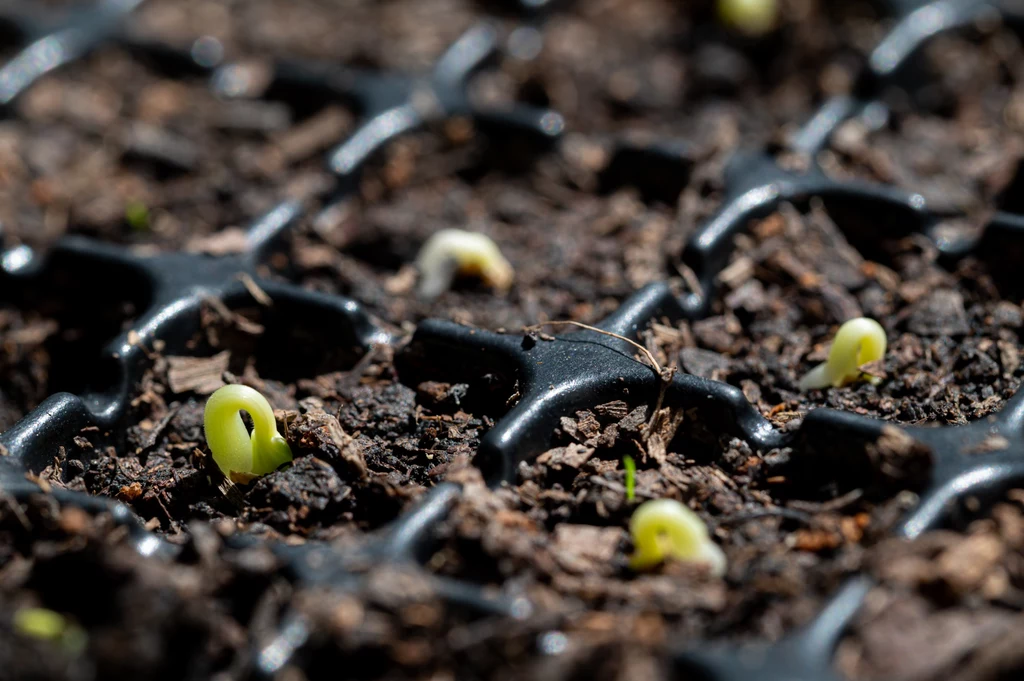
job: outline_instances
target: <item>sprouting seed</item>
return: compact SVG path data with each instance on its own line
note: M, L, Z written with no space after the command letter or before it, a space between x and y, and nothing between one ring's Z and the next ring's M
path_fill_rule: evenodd
M83 651L87 644L87 636L84 630L59 613L45 608L31 607L19 608L14 614L13 623L15 631L24 636L41 640L50 641L57 644L67 652L71 654L77 654Z
M623 461L625 472L625 485L627 501L632 502L635 500L636 466L635 461L630 455L623 455Z
M774 29L778 20L778 0L717 0L717 11L720 21L731 28L752 37L756 37L766 34Z
M877 321L863 317L850 320L841 325L836 335L826 361L813 369L800 380L799 387L803 390L831 387L839 387L862 378L866 375L858 368L867 363L881 359L885 354L887 343L885 331Z
M668 558L707 565L715 577L725 574L726 560L724 553L711 539L706 526L695 513L678 501L670 499L658 499L645 502L636 509L630 520L630 531L636 552L630 557L630 566L635 570L642 570L656 566Z
M143 232L148 230L150 226L150 213L146 204L140 201L129 201L125 207L125 218L129 225L136 231Z
M204 427L206 438L214 459L224 474L230 478L232 473L251 475L264 475L275 470L281 465L292 460L292 453L286 441L277 431L275 418L271 406L261 394L248 386L238 385L227 385L216 390L207 401L204 414ZM254 426L250 436L240 414L244 409L250 416Z
M14 615L13 621L16 631L26 636L40 639L51 640L57 639L66 630L67 622L63 615L48 609L42 608L28 607L17 610Z
M505 291L511 286L514 276L513 268L501 253L497 245L487 235L456 229L443 229L432 235L423 246L418 254L416 264L421 276L418 292L421 297L428 299L435 298L449 289L457 275L478 275L484 283L500 291Z

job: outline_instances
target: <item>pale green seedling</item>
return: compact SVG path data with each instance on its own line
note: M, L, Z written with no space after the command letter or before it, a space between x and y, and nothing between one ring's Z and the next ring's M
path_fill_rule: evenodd
M87 644L87 634L82 628L59 613L45 608L33 607L25 607L17 610L14 614L13 620L14 630L23 636L52 642L58 645L68 653L76 655L82 652Z
M484 283L500 291L505 291L513 284L514 270L494 241L484 234L455 229L443 229L433 234L422 247L417 257L416 266L420 273L418 292L421 297L429 299L437 297L449 289L457 275L477 275Z
M125 219L134 231L145 232L150 228L151 220L150 212L146 204L140 201L129 201L125 207Z
M778 21L778 0L717 0L717 10L720 21L731 28L752 37L760 36L769 32L774 29Z
M813 369L800 380L799 387L803 390L842 386L867 376L858 368L867 363L881 359L884 355L887 347L887 339L884 329L877 321L867 318L856 318L846 322L839 328L826 361Z
M238 385L227 385L216 390L207 401L204 414L204 428L208 444L215 461L226 476L231 477L232 472L250 475L264 475L273 471L283 464L291 461L293 457L287 442L277 431L275 418L271 406L261 394L248 386ZM239 412L245 410L250 416L254 426L250 436Z
M707 527L696 514L680 502L670 499L658 499L642 503L631 516L630 531L636 552L630 557L630 566L635 570L650 569L668 558L707 565L714 576L722 576L726 568L726 558L721 549L711 540Z
M635 500L636 471L636 464L634 459L628 455L624 455L623 460L625 475L625 488L627 501L632 502Z

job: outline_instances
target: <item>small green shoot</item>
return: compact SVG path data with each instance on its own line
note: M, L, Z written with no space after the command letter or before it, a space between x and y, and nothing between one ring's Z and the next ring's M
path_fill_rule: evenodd
M777 26L779 9L777 0L717 0L717 11L720 21L730 28L751 37L757 37L767 34Z
M277 431L275 418L271 406L261 394L248 386L238 385L227 385L216 390L207 401L204 414L204 428L208 444L216 462L225 475L230 478L264 475L274 471L283 464L292 461L292 453L286 441ZM239 412L244 410L250 415L254 427L250 436Z
M625 472L625 479L626 497L628 502L635 502L636 467L635 460L629 455L623 455L623 461Z
M695 513L680 502L670 499L658 499L645 502L634 511L630 521L630 531L636 552L630 557L630 567L637 571L652 568L670 558L686 562L706 564L714 576L722 576L726 568L726 558L721 549L711 540L707 527Z
M141 201L129 201L125 207L125 218L129 225L134 231L141 232L149 231L150 225L150 214L147 205Z
M80 654L85 648L87 644L87 636L85 631L62 615L49 609L33 607L24 607L14 612L13 623L15 631L23 636L52 642L58 645L66 652L73 655Z
M860 380L868 376L859 369L865 364L881 359L886 352L887 342L885 331L877 321L863 317L850 320L841 325L836 335L826 361L813 369L799 381L800 390L816 389L830 387L840 387L854 381Z
M513 282L514 272L511 265L502 254L495 242L486 235L457 229L443 229L433 234L422 247L417 257L416 265L421 275L417 293L424 299L433 299L448 290L458 275L477 275L484 283L502 292L507 291Z

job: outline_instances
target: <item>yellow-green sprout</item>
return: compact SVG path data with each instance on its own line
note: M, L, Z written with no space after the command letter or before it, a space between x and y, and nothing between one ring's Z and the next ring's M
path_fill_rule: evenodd
M884 329L877 321L867 318L855 318L841 325L836 335L826 361L813 369L800 380L799 387L803 390L831 387L840 387L848 383L861 379L866 376L859 368L865 364L883 358L887 347L887 339Z
M630 529L635 549L630 559L630 567L636 570L643 570L656 566L668 558L707 565L714 576L722 576L726 568L726 558L721 549L711 540L707 527L694 512L678 501L667 499L658 499L642 503L631 516Z
M204 414L204 428L208 445L218 466L230 478L232 472L251 475L264 475L275 470L281 465L292 460L292 453L285 439L278 433L273 410L265 398L254 389L241 385L227 385L216 390L207 401ZM246 411L252 419L253 429L250 436L239 412Z
M778 20L778 5L777 0L717 0L717 10L720 21L731 28L752 37L764 35L774 29Z
M636 470L636 464L634 459L628 455L624 455L623 460L625 475L625 488L627 501L631 502L635 500Z
M456 229L444 229L433 234L422 247L417 257L416 265L421 275L418 292L421 297L429 299L439 296L450 287L457 275L477 275L484 283L500 291L505 291L511 286L514 276L513 268L501 253L497 245L487 235Z
M125 218L129 225L136 231L144 232L148 230L151 223L149 210L146 204L140 201L129 201L125 207Z
M83 629L70 621L62 615L49 609L33 607L24 607L14 612L13 623L15 631L24 636L56 643L68 653L77 654L84 650L87 643L87 636Z

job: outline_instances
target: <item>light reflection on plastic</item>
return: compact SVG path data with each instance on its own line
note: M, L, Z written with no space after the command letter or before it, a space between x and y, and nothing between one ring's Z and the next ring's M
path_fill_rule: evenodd
M137 544L136 549L139 554L145 557L150 557L157 553L161 546L161 540L155 536L149 535L140 540Z
M409 107L396 107L377 116L366 124L330 158L329 163L334 172L343 175L353 172L359 164L372 151L401 132L407 131L416 125L419 119L415 111Z
M887 106L879 102L872 102L864 107L861 116L862 120L869 130L879 130L887 124L889 117L889 110Z
M946 234L940 234L934 238L937 247L942 251L950 249L956 242L952 237Z
M548 135L553 136L560 134L563 130L565 126L565 119L560 115L553 112L548 112L541 117L540 124L541 129Z
M250 229L247 235L247 245L251 249L264 245L270 241L298 216L301 211L301 204L294 202L287 202L276 207L260 219L257 225Z
M768 185L749 190L726 207L723 212L716 216L711 225L704 230L698 237L698 244L701 249L709 249L733 227L734 223L751 215L758 209L770 204L780 196L780 190L777 182Z
M2 267L6 272L13 273L28 265L32 259L33 253L30 247L24 245L20 245L4 253L2 257Z
M30 83L40 76L52 70L63 63L69 57L66 47L67 35L52 35L35 42L24 50L0 71L0 102L7 103L11 101Z
M566 635L559 631L551 631L544 634L540 637L539 646L542 653L548 655L555 655L563 653L566 649L568 645L568 639Z
M270 675L276 673L285 665L295 652L306 640L308 636L308 629L302 619L296 618L291 620L274 640L265 648L259 654L257 663L260 670L265 674Z
M490 54L494 46L496 37L496 31L494 27L486 24L481 24L464 33L445 53L435 67L434 72L434 77L441 81L453 83L461 79Z
M871 59L871 64L874 71L880 73L889 73L907 57L908 49L916 48L921 40L945 28L956 17L956 7L948 2L942 2L920 8L908 15L876 50Z
M933 527L938 519L948 510L950 502L956 499L960 499L977 490L981 490L998 478L1002 471L997 466L987 466L958 476L935 492L927 497L903 526L901 534L908 539L914 539Z
M514 619L525 619L533 612L533 608L530 602L525 597L517 597L511 605L511 613Z
M219 68L212 77L211 86L219 95L229 98L244 96L253 86L254 79L252 78L250 70L243 66L234 64Z

